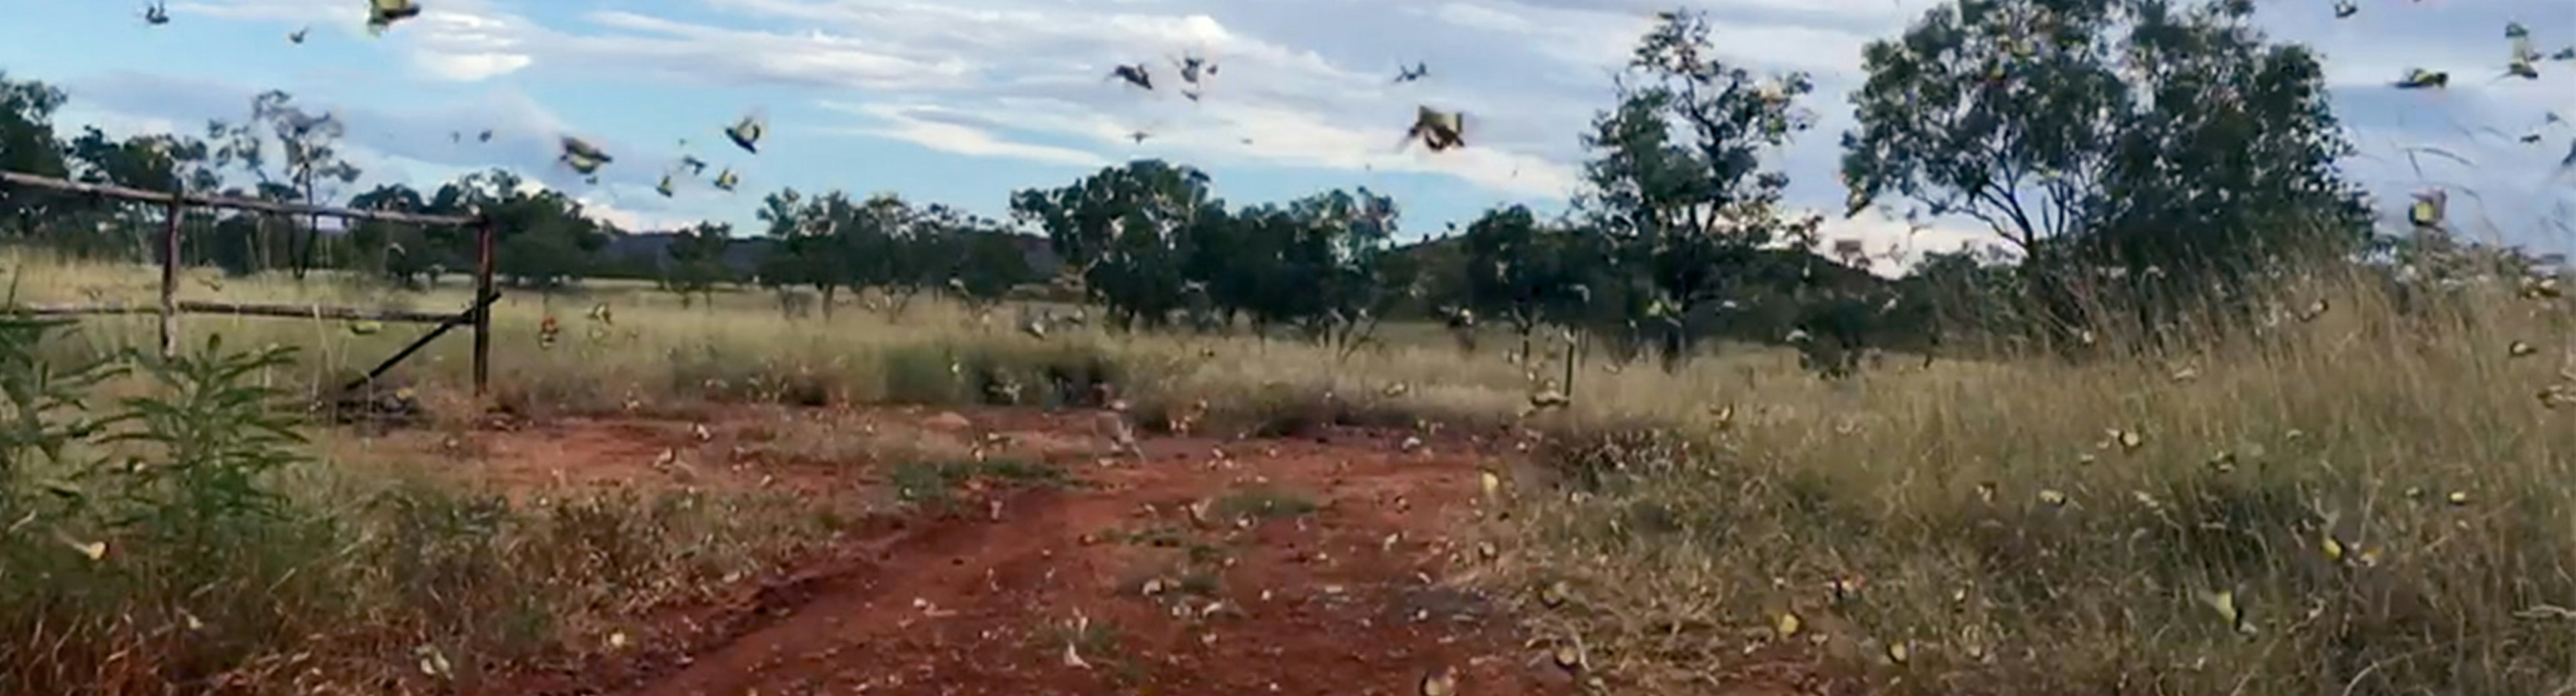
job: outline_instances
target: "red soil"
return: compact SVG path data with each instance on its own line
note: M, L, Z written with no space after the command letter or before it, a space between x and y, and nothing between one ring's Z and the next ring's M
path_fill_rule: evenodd
M1146 435L1140 457L1110 457L1100 414L988 410L946 413L887 409L840 412L749 410L713 416L702 439L688 422L571 420L479 435L481 477L507 487L554 483L653 486L768 486L824 497L883 490L887 471L877 463L778 456L758 445L790 419L818 419L805 432L900 432L960 448L987 440L1006 454L1062 467L1077 483L1034 487L983 479L967 482L947 509L880 520L820 560L710 606L675 607L623 651L561 673L517 675L489 693L720 696L796 694L1420 694L1425 676L1450 671L1458 693L1489 695L1572 693L1575 678L1523 643L1513 618L1457 581L1478 571L1479 442L1446 434L1409 453L1402 432L1341 430L1285 440ZM1220 500L1312 502L1310 513L1228 516ZM656 465L666 449L687 466Z

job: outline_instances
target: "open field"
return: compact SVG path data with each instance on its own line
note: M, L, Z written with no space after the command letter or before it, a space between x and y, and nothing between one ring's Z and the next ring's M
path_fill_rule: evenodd
M782 320L762 295L722 294L712 312L646 292L503 302L492 416L461 394L464 340L448 341L405 370L430 415L409 429L311 428L318 463L268 474L292 511L182 574L171 542L120 538L94 563L54 542L13 542L6 587L9 629L37 639L7 647L10 693L154 693L224 683L250 693L1120 693L1152 691L1403 693L1450 669L1467 693L1713 693L2558 693L2576 666L2576 641L2554 608L2576 602L2576 533L2563 414L2533 399L2568 363L2564 306L2482 288L2441 316L2399 316L2382 296L2329 283L2330 312L2269 336L2181 355L2093 363L1897 361L1838 387L1800 373L1789 355L1745 350L1699 359L1677 374L1583 364L1571 409L1520 416L1531 378L1494 348L1472 357L1433 339L1349 355L1285 341L1068 332L1040 340L927 301L898 320L850 307L830 322ZM265 373L295 385L369 364L409 338L401 328L366 337L316 322L190 318L188 338L305 347L303 361ZM40 261L14 265L21 301L128 295L149 289L140 270ZM382 296L374 291L238 278L189 291L263 300ZM55 355L151 341L150 320L89 320ZM1094 380L1126 397L1144 457L1119 456ZM534 336L548 306L568 327L552 349ZM436 292L398 300L418 308L461 306L461 296ZM93 584L74 601L37 602L74 577ZM262 604L219 610L209 591L261 598ZM2221 590L2242 610L2233 622L2209 605ZM611 323L581 318L604 300Z
M95 43L76 53L25 40L20 59L66 85L0 78L0 614L0 696L1536 695L1540 694L2576 696L2576 316L2566 255L2518 246L2576 230L2562 194L2576 163L2576 126L2547 98L2576 49L2535 3L2255 3L2250 0L1980 0L1770 9L1446 2L1435 12L1321 4L1281 13L1220 3L1025 3L966 9L857 2L370 3L360 50L354 3L153 0L125 40L98 3L55 3L6 28ZM463 309L474 323L361 389L353 381L426 330ZM133 315L142 306L269 317Z

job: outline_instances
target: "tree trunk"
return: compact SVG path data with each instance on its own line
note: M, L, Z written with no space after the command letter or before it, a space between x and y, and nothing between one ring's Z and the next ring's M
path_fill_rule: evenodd
M314 260L319 244L318 217L307 221L307 226L303 238L303 242L297 253L293 275L296 280L303 281L314 264Z
M1677 373L1687 359L1686 350L1687 344L1683 326L1676 324L1668 324L1664 330L1662 340L1663 366L1666 373Z
M1586 334L1579 332L1569 332L1569 343L1566 349L1566 356L1562 371L1563 376L1562 393L1571 398L1576 392L1576 375L1577 367L1583 357L1583 348L1587 342L1585 338Z
M242 248L244 277L266 269L269 234L269 215L260 215L255 218L249 236Z
M302 238L303 242L290 252L294 254L292 277L300 283L306 278L307 272L311 266L314 249L318 245L319 223L319 214L308 217L307 228ZM301 184L305 204L318 204L314 199L314 187L308 175Z

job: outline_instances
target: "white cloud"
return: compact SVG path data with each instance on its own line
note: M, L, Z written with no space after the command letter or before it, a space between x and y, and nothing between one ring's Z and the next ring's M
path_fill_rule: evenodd
M537 32L533 24L521 17L473 1L407 20L387 32L409 43L412 63L434 79L463 82L481 81L515 72L533 65L535 58L526 51L527 39Z
M900 90L935 89L967 75L972 63L960 56L905 55L899 44L811 29L802 32L720 29L621 11L601 11L585 16L592 24L627 32L613 35L557 37L561 50L600 65L648 65L667 73L721 82L743 80L813 86Z
M1918 226L1905 221L1869 216L1842 219L1831 211L1811 210L1802 212L1824 216L1819 228L1817 252L1829 254L1836 240L1860 240L1869 260L1871 273L1894 278L1926 259L1928 255L1954 253L1977 247L2003 247L1990 230L1944 225Z
M1454 0L1440 4L1434 13L1440 20L1469 31L1502 33L1515 36L1536 50L1559 61L1588 66L1617 64L1626 58L1637 36L1651 26L1651 17L1641 16L1624 17L1589 11L1550 10L1497 3Z
M499 53L448 54L422 53L414 56L415 63L428 74L439 79L462 82L474 82L504 75L526 67L533 62L533 57L521 54Z
M582 205L584 215L593 220L613 225L620 230L631 232L660 231L695 222L691 221L683 222L678 219L652 215L623 208L603 198L594 196L579 196L574 199Z
M173 18L206 17L220 19L288 22L339 21L354 25L364 20L367 9L359 3L330 0L215 0L183 1L168 5Z
M1469 31L1511 34L1535 52L1584 68L1613 66L1626 62L1639 36L1653 28L1656 18L1653 13L1539 7L1510 0L1453 0L1442 3L1434 13L1442 20ZM1860 66L1860 48L1873 37L1839 26L1784 24L1743 24L1713 21L1713 38L1723 58L1759 68L1799 70L1821 75L1853 75Z
M414 67L424 76L437 80L474 83L522 70L535 63L535 56L523 47L546 35L542 29L522 15L504 9L493 0L439 0L434 10L398 23L379 36L370 37L363 27L368 11L363 3L340 0L201 0L171 5L174 16L195 16L334 28L346 37L382 42L401 47Z
M940 151L970 156L1015 159L1089 167L1101 166L1107 161L1093 153L1074 149L1007 141L997 138L988 130L956 123L925 119L922 114L938 114L944 111L941 107L874 104L856 106L828 104L826 105L882 120L885 125L848 129L848 132L903 141Z
M174 119L156 115L144 115L97 107L72 100L56 116L58 134L66 138L77 137L77 127L66 129L60 124L76 124L95 127L110 137L119 139L140 135L174 133L195 133L200 128Z

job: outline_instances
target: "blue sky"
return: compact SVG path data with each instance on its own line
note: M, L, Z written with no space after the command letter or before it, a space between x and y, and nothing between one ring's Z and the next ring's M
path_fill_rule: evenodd
M1606 0L422 0L427 13L375 39L362 30L363 0L171 0L169 25L145 25L137 1L0 0L0 70L66 87L74 101L61 120L112 131L200 130L206 118L242 116L252 94L274 87L344 116L365 181L431 185L465 171L506 166L571 192L622 227L658 228L713 218L751 231L760 193L777 189L887 191L1000 215L1010 189L1060 185L1108 163L1149 155L1202 166L1233 203L1284 199L1332 187L1365 186L1400 199L1409 233L1429 233L1500 202L1559 209L1583 159L1576 135L1609 98L1608 72L1666 1ZM2328 0L2263 0L2263 20L2276 37L2313 44L2326 54L2340 112L2366 151L2347 165L2392 210L2423 185L2455 187L2454 212L2471 234L2561 251L2576 245L2549 221L2576 219L2576 174L2551 179L2576 134L2576 122L2547 131L2541 144L2516 142L2551 110L2576 121L2576 62L2543 63L2541 80L2496 80L2506 55L2502 25L2519 19L2546 50L2576 43L2576 4L2562 0L2364 0L2355 18L2333 20ZM1815 74L1821 124L1776 160L1791 177L1794 204L1838 209L1835 137L1851 124L1843 90L1857 82L1860 45L1899 32L1930 0L1722 0L1685 3L1712 13L1734 60ZM1187 52L1211 55L1221 67L1200 103L1102 82L1108 66ZM1867 216L1828 224L1827 237L1863 237L1873 251L1946 250L1991 236L1961 223L1909 234L1902 224ZM1472 147L1437 155L1395 147L1416 103L1468 111ZM651 186L684 151L741 172L739 193L696 184L665 200ZM619 156L595 188L550 163L556 136L585 135ZM719 128L755 108L772 124L759 156L732 149ZM2386 84L2412 65L2452 71L2454 88L2440 93L2395 91ZM2436 145L2474 164L2420 156L2418 175L2397 148ZM1391 86L1398 65L1428 62L1432 79ZM290 45L285 35L308 25L309 41ZM1155 135L1139 145L1124 136L1139 128ZM489 145L471 138L485 127L497 132Z

